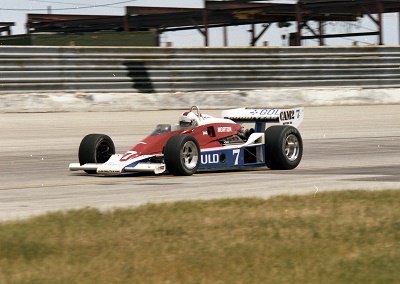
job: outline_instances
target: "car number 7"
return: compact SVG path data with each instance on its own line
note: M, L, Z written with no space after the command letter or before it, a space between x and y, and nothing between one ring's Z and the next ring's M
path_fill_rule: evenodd
M234 165L238 165L239 163L239 159L240 149L235 149L234 151L233 149L233 153L235 160Z

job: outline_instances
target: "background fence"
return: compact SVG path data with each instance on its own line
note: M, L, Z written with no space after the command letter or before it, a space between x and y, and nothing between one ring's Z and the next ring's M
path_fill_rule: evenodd
M341 48L323 47L308 48L300 47L274 48L269 47L261 48L113 48L87 47L44 47L0 46L0 92L51 91L123 92L165 92L199 90L259 89L273 87L330 87L339 86L384 87L400 87L400 47L345 47Z

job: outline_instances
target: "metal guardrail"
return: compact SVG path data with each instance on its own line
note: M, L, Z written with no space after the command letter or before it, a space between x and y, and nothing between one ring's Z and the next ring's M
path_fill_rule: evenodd
M366 87L400 87L400 47L348 47L336 48L332 47L244 48L120 48L98 47L48 47L0 46L0 92L60 91L113 92L167 92L201 90L255 89L274 87L351 87L355 86Z

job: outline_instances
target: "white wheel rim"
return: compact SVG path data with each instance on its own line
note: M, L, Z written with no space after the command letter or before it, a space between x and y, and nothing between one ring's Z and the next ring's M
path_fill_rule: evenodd
M183 163L184 166L188 169L194 169L196 166L198 162L199 157L198 154L198 150L197 146L194 142L190 141L187 141L182 148L181 153L181 159Z
M294 161L298 158L300 150L300 146L298 138L293 134L291 134L287 136L285 142L285 154L288 160L293 162Z

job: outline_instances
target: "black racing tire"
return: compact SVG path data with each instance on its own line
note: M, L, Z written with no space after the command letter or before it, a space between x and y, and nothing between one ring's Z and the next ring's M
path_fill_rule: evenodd
M270 169L277 170L288 170L296 168L299 164L302 158L303 150L303 142L299 130L292 126L288 126L276 125L277 126L272 126L266 129L265 134L265 158L266 164Z
M171 137L167 142L164 149L164 161L166 165L167 170L172 174L178 176L188 176L192 175L197 172L200 165L200 147L198 142L193 136L187 135L177 135Z
M87 134L82 140L80 144L79 151L79 163L82 165L88 163L103 163L107 162L110 157L115 153L115 148L114 144L112 140L109 136L102 134ZM94 174L97 172L94 170L85 170L86 173L90 174Z

